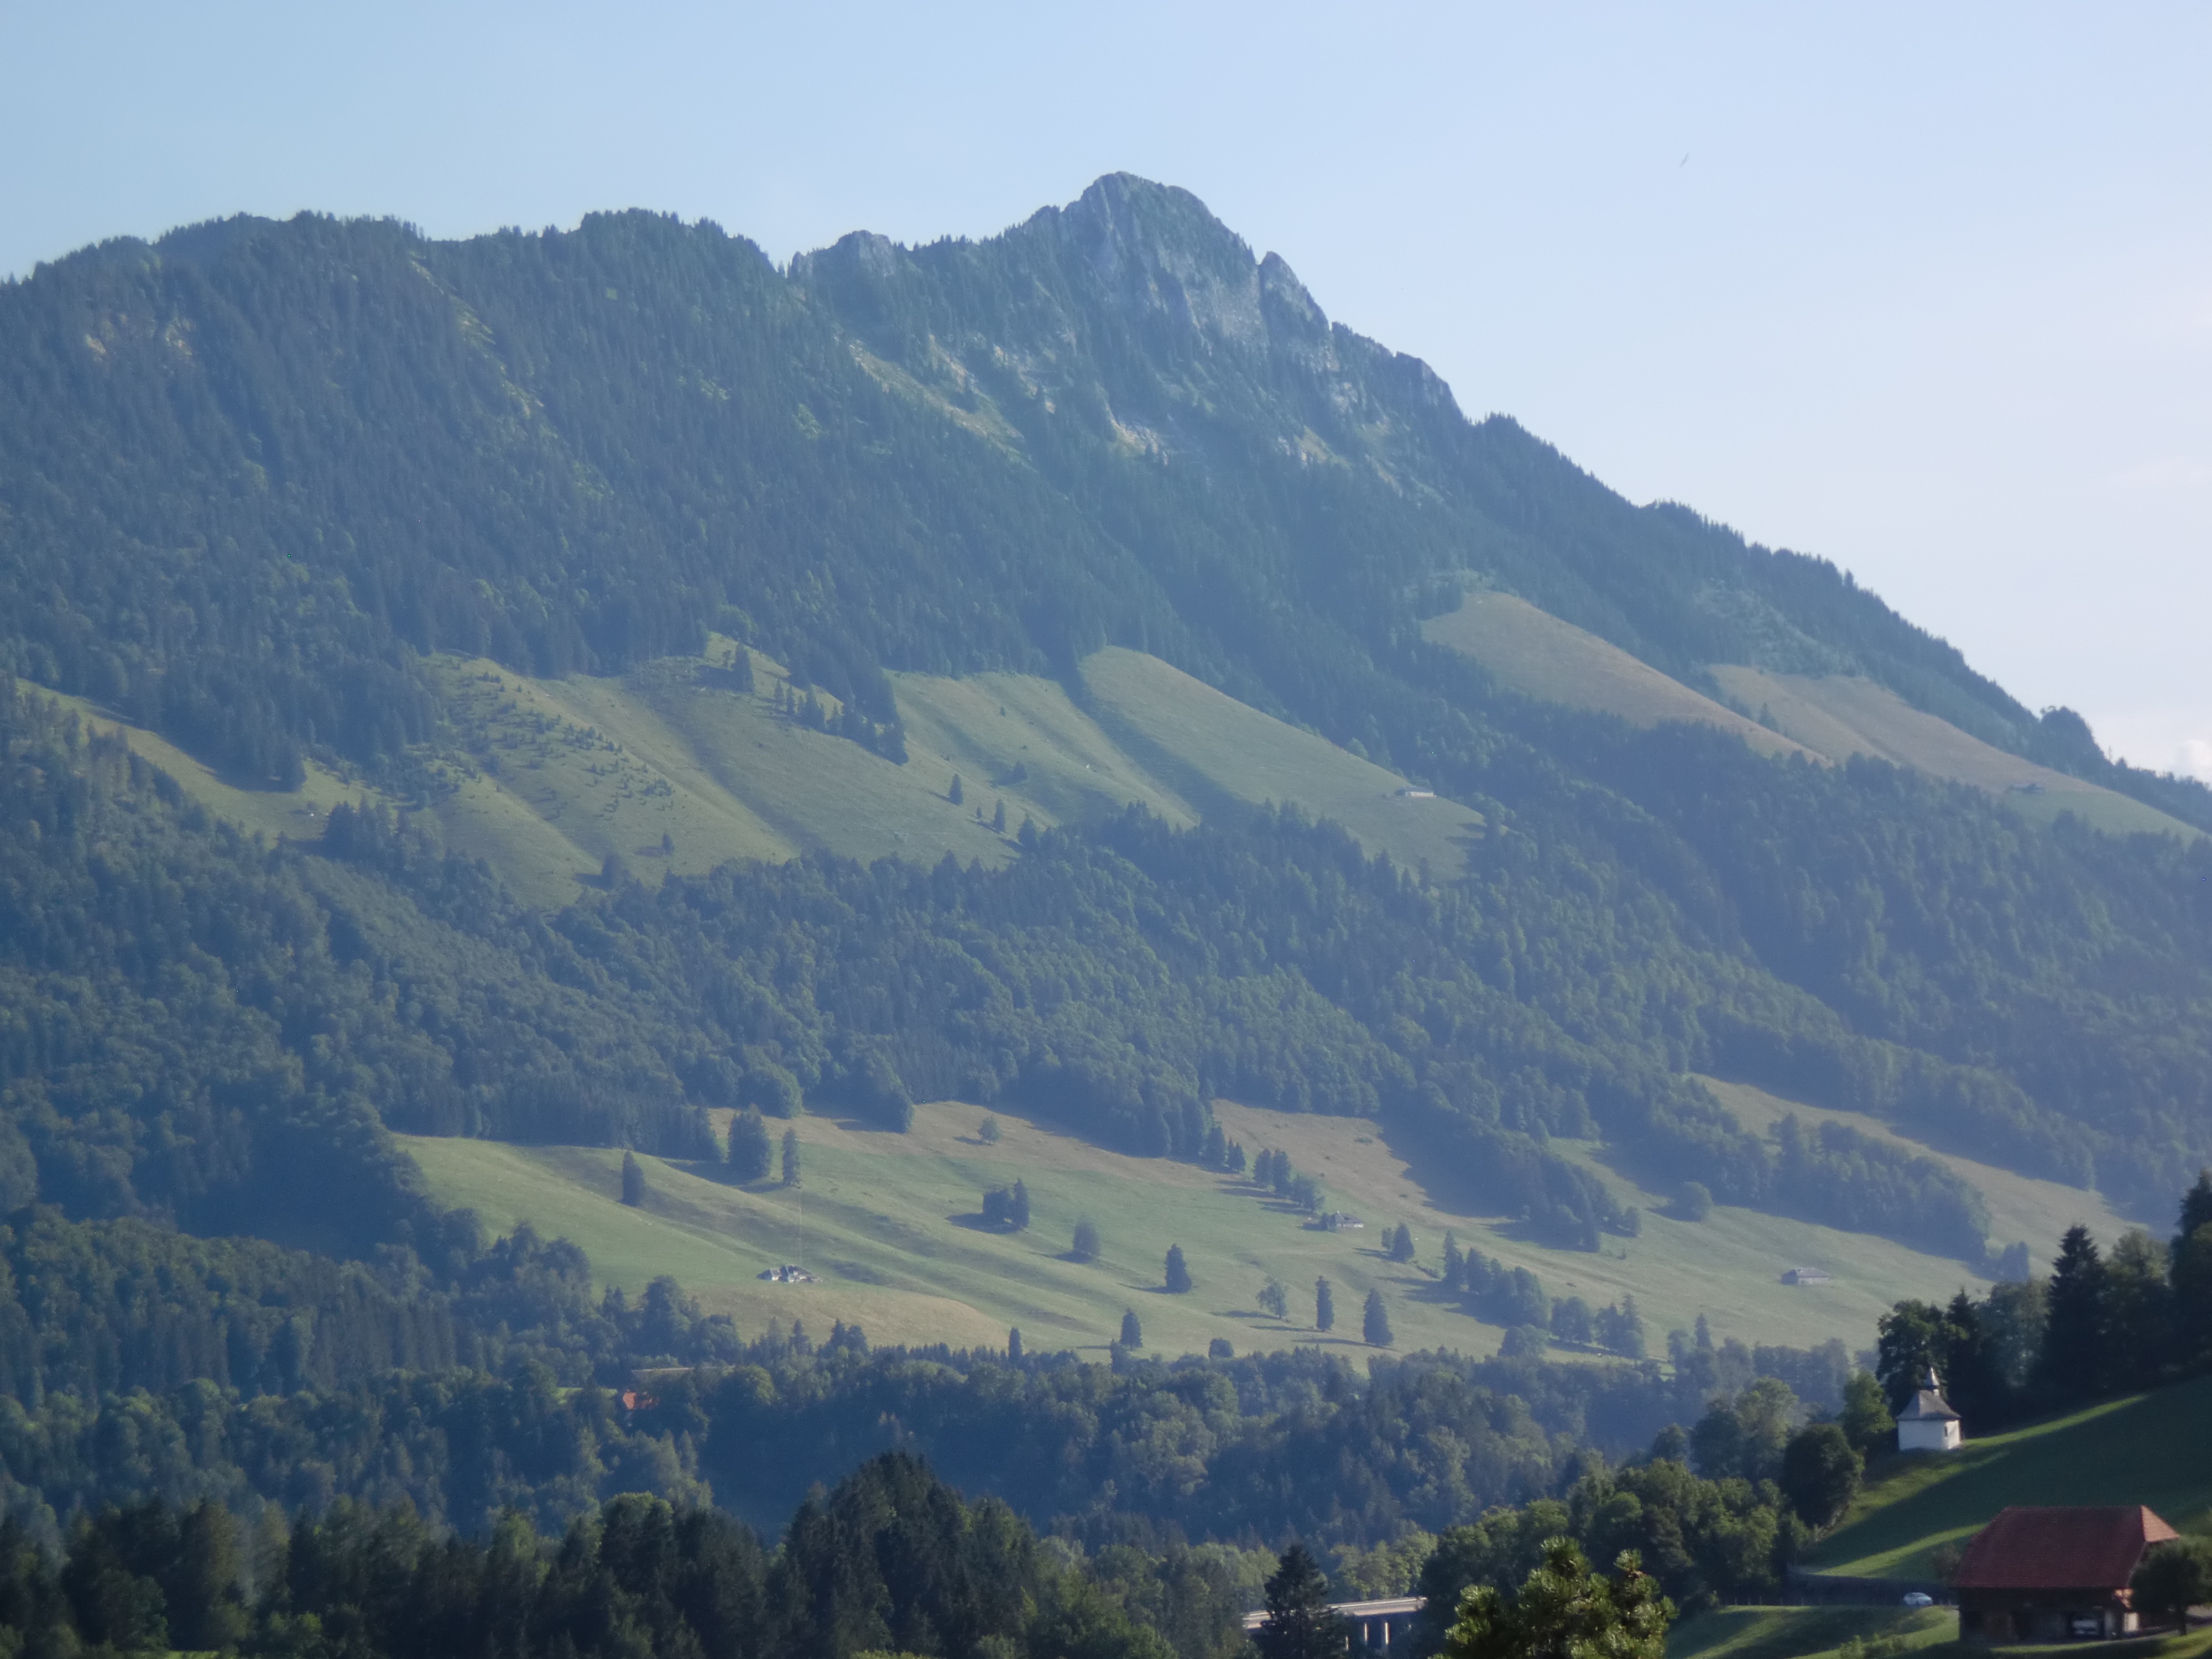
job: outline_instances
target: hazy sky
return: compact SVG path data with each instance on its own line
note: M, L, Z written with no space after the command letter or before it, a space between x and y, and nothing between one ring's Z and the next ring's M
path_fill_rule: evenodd
M1832 556L2033 705L2071 704L2133 761L2212 773L2212 678L2203 642L2212 590L2212 7L2189 5L1424 6L644 4L0 3L0 273L90 241L241 210L395 215L447 236L635 204L714 219L782 258L860 227L908 240L990 234L1119 168L1188 186L1255 246L1287 258L1331 315L1437 366L1470 415L1508 411L1633 500L1680 500L1759 540Z

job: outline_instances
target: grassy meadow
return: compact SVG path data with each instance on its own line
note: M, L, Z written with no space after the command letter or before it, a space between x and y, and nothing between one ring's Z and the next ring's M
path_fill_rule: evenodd
M1822 1571L1847 1576L1932 1577L1931 1554L1939 1546L1963 1541L2006 1506L2014 1504L2147 1504L2179 1528L2201 1531L2212 1527L2212 1376L2104 1403L1985 1438L1971 1440L1955 1455L1893 1455L1870 1468L1865 1489L1842 1525L1819 1545L1808 1563Z
M439 1199L472 1206L495 1230L523 1220L584 1246L602 1280L632 1290L665 1272L751 1332L771 1320L858 1321L876 1341L1003 1342L1011 1325L1034 1347L1104 1350L1127 1308L1138 1311L1150 1346L1171 1353L1201 1350L1216 1336L1242 1349L1312 1342L1359 1352L1359 1310L1370 1288L1383 1291L1398 1347L1494 1352L1504 1332L1466 1316L1443 1296L1438 1279L1443 1234L1538 1274L1553 1297L1577 1295L1596 1306L1633 1294L1646 1320L1653 1351L1704 1313L1719 1337L1808 1346L1838 1335L1856 1349L1872 1344L1875 1319L1897 1298L1984 1288L1961 1265L1887 1241L1725 1206L1700 1224L1674 1219L1595 1146L1554 1142L1648 1212L1641 1235L1590 1253L1549 1248L1473 1200L1411 1144L1362 1119L1278 1113L1222 1100L1214 1108L1226 1131L1251 1153L1273 1146L1322 1183L1329 1206L1364 1218L1360 1231L1322 1233L1268 1194L1184 1164L1128 1157L1004 1110L997 1144L981 1139L983 1109L951 1101L921 1104L906 1136L818 1115L800 1116L803 1188L731 1184L719 1170L643 1158L653 1192L641 1210L618 1203L619 1152L416 1137L405 1141ZM981 1192L1020 1177L1031 1190L1034 1221L1025 1234L991 1233L980 1225ZM1179 1297L1162 1289L1162 1260L1170 1243L1182 1244L1198 1288ZM1066 1257L1075 1221L1087 1214L1102 1231L1103 1259L1085 1265ZM1325 1334L1312 1328L1312 1282L1322 1274L1334 1285L1338 1328ZM1383 1255L1383 1233L1402 1220L1414 1231L1416 1261L1394 1264ZM1290 1292L1291 1318L1279 1322L1258 1311L1257 1291L1273 1277ZM794 1287L760 1282L758 1273L784 1261L807 1267L819 1282ZM1783 1268L1801 1264L1826 1267L1833 1284L1796 1288L1778 1282Z

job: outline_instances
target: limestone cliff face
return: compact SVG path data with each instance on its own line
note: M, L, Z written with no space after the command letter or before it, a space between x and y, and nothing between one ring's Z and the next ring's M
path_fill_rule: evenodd
M1227 447L1278 457L1303 467L1364 459L1389 473L1419 427L1436 420L1466 429L1449 389L1427 366L1332 323L1285 259L1273 252L1260 257L1188 191L1119 173L1099 179L1070 205L1044 209L1004 234L979 243L949 241L909 251L861 233L794 263L793 276L872 350L939 390L992 396L1013 426L1024 426L1024 404L1054 418L1088 419L1122 448L1202 462Z

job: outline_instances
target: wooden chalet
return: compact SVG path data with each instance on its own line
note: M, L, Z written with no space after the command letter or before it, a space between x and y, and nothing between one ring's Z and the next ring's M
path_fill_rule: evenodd
M2130 1600L2130 1580L2149 1547L2178 1537L2176 1530L2145 1506L2007 1508L1971 1540L1952 1583L1960 1611L1960 1635L1966 1639L1994 1643L2060 1642L2113 1638L2136 1632L2139 1619Z

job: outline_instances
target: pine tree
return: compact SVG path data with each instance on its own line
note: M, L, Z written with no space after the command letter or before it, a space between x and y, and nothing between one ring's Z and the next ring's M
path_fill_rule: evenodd
M645 1202L647 1186L643 1170L632 1152L625 1151L621 1170L621 1200L623 1205L634 1207L641 1206Z
M1226 1139L1219 1124L1216 1123L1210 1127L1200 1154L1200 1164L1207 1169L1217 1170L1224 1168L1226 1163Z
M795 1130L787 1130L781 1140L781 1183L787 1187L800 1186L800 1168L799 1143Z
M1005 834L1006 824L1006 815L1003 799L1000 799L995 804L992 821L992 827L994 831L1001 835Z
M1101 1246L1098 1231L1091 1219L1085 1216L1077 1222L1073 1230L1071 1255L1079 1261L1088 1262L1096 1261L1100 1253Z
M1329 1280L1325 1276L1317 1278L1315 1289L1316 1306L1315 1328L1325 1333L1333 1329L1334 1321L1333 1290Z
M1379 1290L1371 1290L1367 1297L1363 1316L1363 1337L1368 1345L1379 1347L1391 1346L1394 1340L1382 1297Z
M1186 1294L1194 1287L1180 1244L1170 1245L1166 1255L1164 1267L1164 1288L1171 1294Z
M1390 1235L1388 1254L1390 1260L1400 1262L1410 1262L1414 1256L1414 1245L1409 1225L1401 1223Z
M1018 1364L1024 1357L1022 1336L1018 1327L1010 1328L1008 1346L1008 1357L1011 1363Z
M1012 1190L1008 1205L1007 1218L1010 1225L1016 1231L1026 1230L1030 1224L1030 1200L1024 1182L1018 1178Z
M1443 1285L1447 1290L1455 1292L1463 1290L1466 1273L1466 1263L1454 1232L1448 1230L1443 1239Z
M1144 1345L1140 1324L1133 1310L1126 1310L1121 1320L1119 1341L1121 1347L1133 1351L1140 1350Z
M764 1179L771 1172L772 1146L765 1124L757 1111L749 1109L733 1116L730 1130L727 1161L732 1176L740 1182Z
M957 772L952 778L948 793L948 801L956 806L964 803L964 790L962 777Z

